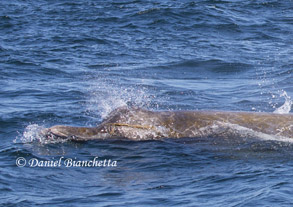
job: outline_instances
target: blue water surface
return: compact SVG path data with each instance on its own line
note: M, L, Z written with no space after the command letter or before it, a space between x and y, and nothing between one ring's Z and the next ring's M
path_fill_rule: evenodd
M293 69L293 1L261 0L248 1L224 0L175 1L171 0L154 1L128 0L123 1L65 0L1 0L0 5L0 139L0 206L208 206L293 206L293 146L291 142L255 140L234 141L214 139L166 139L154 141L100 140L83 142L45 143L36 138L36 130L58 124L78 126L96 126L114 109L121 106L136 106L154 110L215 110L272 112L293 95L292 73ZM65 167L64 160L69 159L77 161L89 161L96 158L100 160L116 161L118 166L86 167ZM62 166L28 166L31 159L42 161L62 161ZM18 167L17 158L22 158L27 162L25 167Z

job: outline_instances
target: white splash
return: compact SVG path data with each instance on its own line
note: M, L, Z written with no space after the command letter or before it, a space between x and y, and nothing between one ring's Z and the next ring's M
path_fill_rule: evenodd
M41 144L45 144L56 143L65 142L66 140L67 139L63 139L51 138L51 139L45 136L42 132L45 128L44 126L41 126L37 124L31 124L27 126L24 131L23 134L18 134L20 135L16 137L13 142L16 143L24 143L22 144L37 142Z
M20 142L23 143L30 143L34 141L41 140L42 140L42 138L40 132L44 129L46 129L42 126L37 125L39 124L31 124L27 126L24 131L22 135L21 133L14 141L14 143Z
M280 97L284 97L285 99L285 103L274 111L274 113L281 114L287 114L291 111L291 107L293 103L290 97L286 92L287 91L283 91L283 92L280 96Z
M102 119L106 118L108 114L118 107L129 106L133 106L140 107L149 108L155 96L149 94L148 89L144 87L136 85L132 86L125 86L119 83L119 81L96 80L91 86L89 90L89 97L87 103L87 110L90 115L99 115Z

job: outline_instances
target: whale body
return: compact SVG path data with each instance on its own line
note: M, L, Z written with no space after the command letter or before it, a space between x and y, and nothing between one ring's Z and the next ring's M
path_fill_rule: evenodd
M43 131L46 137L52 139L60 138L70 140L76 140L80 141L97 139L120 138L126 138L134 140L142 140L166 138L174 138L221 137L225 138L236 137L258 137L275 136L289 138L293 138L293 114L283 114L252 112L239 112L217 111L152 111L136 108L130 108L124 107L117 109L110 113L108 117L101 124L96 127L78 127L58 125L54 126Z

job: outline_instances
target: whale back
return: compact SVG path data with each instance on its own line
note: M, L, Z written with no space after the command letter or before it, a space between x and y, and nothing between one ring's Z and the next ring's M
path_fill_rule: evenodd
M180 136L194 137L211 136L235 137L236 136L258 136L257 133L260 133L268 135L273 135L282 136L286 137L293 138L293 114L286 114L263 113L241 112L232 112L210 111L193 111L191 112L187 111L185 112L176 112L173 119L174 123L171 127L175 128L181 132Z
M174 137L172 138L189 137L220 136L224 137L247 136L256 136L256 133L260 133L268 135L275 135L293 138L293 115L289 114L259 113L245 112L232 112L210 111L161 111L157 112L136 108L119 108L111 113L109 116L101 125L111 127L107 130L118 137L125 137L133 139L149 139L165 137Z

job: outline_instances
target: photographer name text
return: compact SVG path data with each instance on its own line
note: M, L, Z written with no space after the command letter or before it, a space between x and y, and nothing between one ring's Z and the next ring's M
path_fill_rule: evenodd
M36 158L27 159L23 157L18 157L16 160L16 165L19 167L26 167L24 166L31 167L61 167L63 166L67 168L76 167L117 167L117 161L114 161L110 159L99 159L99 157L95 157L91 160L79 160L76 158L67 158L61 157L58 159L47 160L43 160Z

